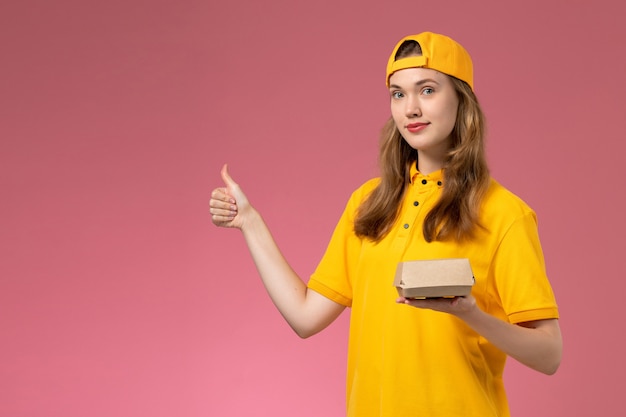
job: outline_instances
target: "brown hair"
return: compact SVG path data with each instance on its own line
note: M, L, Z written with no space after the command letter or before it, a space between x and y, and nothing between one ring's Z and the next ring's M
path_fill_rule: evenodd
M443 168L444 186L440 199L426 217L423 226L423 233L426 241L441 240L452 238L459 240L471 237L476 226L480 226L478 221L480 204L490 182L490 177L484 151L485 118L475 95L467 83L450 76L459 99L459 104L455 126L451 134L452 144ZM355 220L354 229L357 236L375 241L381 241L389 231L398 217L406 188L410 181L410 168L417 160L417 151L406 142L398 130L391 117L385 124L381 132L379 161L381 182L377 186L360 206ZM407 41L398 49L395 59L421 54L421 49L416 41Z

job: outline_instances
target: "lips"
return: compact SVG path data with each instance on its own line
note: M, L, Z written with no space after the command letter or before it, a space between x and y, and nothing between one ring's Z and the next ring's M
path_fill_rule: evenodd
M422 130L430 124L428 123L411 123L406 126L406 128L408 131L413 133L418 132Z

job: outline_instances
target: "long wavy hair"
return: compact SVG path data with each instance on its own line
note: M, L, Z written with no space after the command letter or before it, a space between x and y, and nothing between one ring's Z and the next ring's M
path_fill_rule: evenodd
M461 240L471 238L479 225L479 212L481 201L489 186L490 176L485 155L485 118L475 94L466 82L450 76L459 99L459 104L455 125L451 134L451 147L444 162L443 170L444 184L441 196L436 204L426 216L423 226L423 233L426 241L454 239ZM417 152L403 139L391 116L381 131L379 162L381 180L379 184L359 207L354 224L354 229L357 236L379 242L387 235L398 217L405 192L410 181L410 168L418 159ZM395 59L421 54L421 48L416 41L407 41L398 50Z

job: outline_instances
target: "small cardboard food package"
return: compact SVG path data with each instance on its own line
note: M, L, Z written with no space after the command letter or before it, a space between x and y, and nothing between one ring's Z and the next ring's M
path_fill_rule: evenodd
M469 260L465 258L449 258L445 259L424 260L400 262L397 267L394 282L399 295L406 298L433 298L463 296L469 295L475 281Z

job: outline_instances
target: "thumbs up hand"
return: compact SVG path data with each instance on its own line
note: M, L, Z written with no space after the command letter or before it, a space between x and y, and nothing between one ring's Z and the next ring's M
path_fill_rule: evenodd
M221 171L221 176L225 186L214 189L211 194L210 205L210 212L212 216L212 222L216 225L221 227L242 228L244 223L246 214L252 211L252 208L240 187L232 178L228 172L228 168L225 164Z

